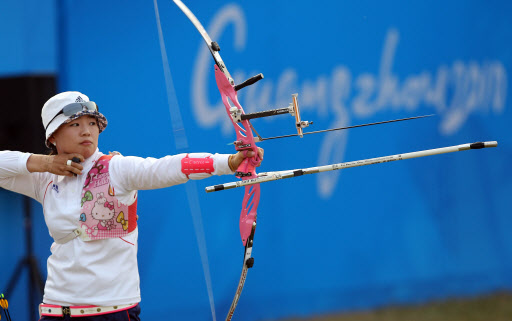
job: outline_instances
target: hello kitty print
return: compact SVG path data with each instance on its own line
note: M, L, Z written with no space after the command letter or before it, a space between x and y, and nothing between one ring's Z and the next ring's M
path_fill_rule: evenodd
M82 193L81 202L81 213L79 219L79 225L82 231L81 238L86 241L110 238L122 237L132 232L136 226L136 207L137 201L133 204L129 206L121 203L116 199L114 191L110 184L109 167L109 163L112 157L105 155L98 160L87 175Z

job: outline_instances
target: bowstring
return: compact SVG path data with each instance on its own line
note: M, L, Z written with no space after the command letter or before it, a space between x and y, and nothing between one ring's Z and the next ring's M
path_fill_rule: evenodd
M178 153L188 152L189 148L188 142L176 94L164 41L157 1L153 0L158 31L160 47L164 72L166 87L167 97L171 119L173 135ZM211 278L210 275L207 250L205 236L196 184L194 181L191 180L185 184L188 201L194 227L202 264L204 276L207 288L213 321L216 321L216 317Z

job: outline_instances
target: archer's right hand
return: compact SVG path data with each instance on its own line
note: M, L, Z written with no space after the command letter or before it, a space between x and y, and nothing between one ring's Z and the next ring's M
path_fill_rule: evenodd
M76 163L71 160L76 157L81 163L85 160L83 156L79 154L74 153L72 154L46 155L38 155L34 154L30 156L27 162L27 169L31 172L48 172L56 175L73 177L75 175L81 175L82 173L83 167L80 163Z

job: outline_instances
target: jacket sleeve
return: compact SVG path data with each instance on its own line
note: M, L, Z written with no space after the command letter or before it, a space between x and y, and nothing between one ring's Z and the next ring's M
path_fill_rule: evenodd
M126 157L118 155L112 158L109 169L111 180L116 191L116 195L128 193L135 190L146 190L163 188L187 182L190 179L201 179L216 175L233 174L228 165L228 159L230 155L225 154L192 153L168 156L158 159L154 158ZM205 172L201 173L196 173L187 175L182 170L182 160L187 157L190 158L210 158L213 162L213 171L210 173Z
M22 194L40 201L38 193L37 183L38 179L37 173L30 173L27 168L27 164L28 158L32 155L29 153L25 153L14 151L0 151L0 187L18 193Z

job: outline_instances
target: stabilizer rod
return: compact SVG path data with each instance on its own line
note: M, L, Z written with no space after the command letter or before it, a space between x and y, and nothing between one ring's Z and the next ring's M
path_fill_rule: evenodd
M251 85L264 78L263 74L261 73L257 75L250 78L239 84L234 86L235 91L238 91L243 88L247 86Z
M241 115L241 120L247 120L251 119L258 118L273 116L290 113L290 112L289 108L277 108L279 109L274 109L257 112L253 113L245 114Z
M213 192L261 183L300 176L308 174L315 174L323 172L355 167L370 165L388 162L442 154L473 149L478 149L494 147L498 145L497 141L490 141L488 142L478 142L440 148L387 156L368 159L322 166L293 170L289 170L274 172L260 173L257 178L233 182L212 186L206 187L206 192Z

